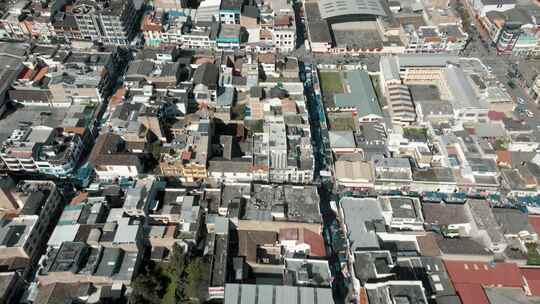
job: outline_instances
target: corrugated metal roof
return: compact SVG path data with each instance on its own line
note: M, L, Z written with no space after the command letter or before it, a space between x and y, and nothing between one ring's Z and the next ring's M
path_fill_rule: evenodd
M273 286L269 285L260 285L258 288L258 293L259 291L258 298L258 304L273 304Z
M48 244L50 246L60 246L63 242L68 241L74 241L80 225L76 224L77 225L57 225L50 238Z
M289 286L280 286L280 287L276 289L276 299L275 303L278 304L300 304L297 302L298 298L298 288Z
M350 71L345 74L349 92L336 94L334 96L334 102L337 107L350 108L356 108L359 118L369 115L373 115L382 116L382 111L373 87L372 82L368 73L364 71L354 70L356 71Z
M256 289L257 285L242 285L241 288L241 294L240 303L243 304L251 304L256 303Z
M224 304L298 304L330 304L334 303L331 290L330 288L320 288L306 287L286 286L266 285L244 284L225 284Z
M400 55L397 57L400 68L409 67L445 67L450 62L458 62L458 56L447 55L441 54L431 54L428 56L420 54L409 54L405 55Z
M399 64L396 56L385 56L381 58L380 62L380 66L383 77L385 81L396 80L400 80L399 68Z
M381 2L378 0L340 0L336 1L330 0L320 0L319 3L319 8L321 13L321 17L324 19L335 17L339 17L349 15L369 15L386 16L386 13L383 7Z

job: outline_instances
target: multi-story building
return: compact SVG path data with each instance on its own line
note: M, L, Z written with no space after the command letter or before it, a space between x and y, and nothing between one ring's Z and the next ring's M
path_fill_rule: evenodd
M181 42L182 48L189 49L215 49L217 44L216 39L218 34L219 28L219 24L210 22L197 22L188 29L181 33ZM173 38L170 39L172 42Z
M512 9L516 6L516 0L469 0L471 3L473 8L480 17L484 17L488 12L503 12Z
M118 134L106 133L100 135L97 139L88 160L89 164L92 165L95 172L99 180L106 181L110 181L121 178L133 178L143 171L143 165L140 153L137 153L132 150L127 150L125 142Z
M190 18L191 11L188 9L177 8L165 11L160 7L156 7L154 11L148 12L143 18L141 26L141 32L143 33L145 41L145 45L149 47L174 46L187 42L196 41L188 38L190 34L188 30L183 30L186 23ZM187 44L186 48L197 48L197 46ZM188 36L184 41L184 34ZM197 30L198 26L194 28ZM204 47L208 47L206 44Z
M9 192L8 198L17 202L19 214L12 218L3 217L0 221L0 229L3 237L0 247L2 271L21 271L21 273L27 280L35 267L43 251L53 224L56 220L61 210L63 199L53 182L41 181L23 181L14 189L9 189L3 190ZM12 262L18 260L17 264Z
M135 26L141 12L141 7L135 7L141 3L130 0L94 1L79 0L68 6L66 11L62 12L60 9L55 13L54 18L59 19L57 15L62 16L62 14L73 16L76 25L80 32L80 37L85 40L94 41L99 41L105 44L120 45L127 45L135 35ZM58 23L54 28L63 29L72 25L69 24ZM72 22L71 18L64 17L57 22Z
M14 1L7 11L0 19L0 26L1 32L3 37L7 38L23 40L29 38L30 36L27 25L24 21L20 20L19 16L21 16L28 5L29 5L30 1L22 0L20 1Z
M239 49L241 48L242 40L243 28L238 24L224 24L220 26L220 28L216 40L217 48L221 50Z
M540 22L538 18L540 11L536 6L529 5L527 6L520 6L503 12L495 11L486 13L486 16L480 19L482 24L487 31L493 44L495 44L498 54L510 54L519 56L536 55L539 51L537 33L540 26Z
M211 149L212 125L209 120L202 119L198 121L190 121L174 135L176 139L166 147L170 149L170 153L162 153L160 161L160 169L162 173L167 176L178 176L182 179L188 181L194 181L204 179L208 177L207 166L208 159L211 155Z
M23 61L25 57L12 54L4 53L0 53L0 114L2 114L6 111L8 103L8 93L13 83L24 69Z
M79 135L65 132L61 129L56 129L44 126L36 126L32 127L15 129L10 137L4 142L0 153L0 157L9 171L21 172L39 173L61 177L67 177L73 172L81 155L82 147L82 141Z
M219 13L221 4L221 0L205 0L200 2L200 4L195 13L195 22L211 22L219 19Z
M223 24L240 24L240 16L242 11L243 5L243 0L222 0L219 11L219 21Z
M281 52L289 52L295 49L296 43L296 28L295 24L294 15L289 13L280 13L275 16L273 28L273 42L276 49Z
M32 0L22 0L20 1L13 1L7 12L2 16L0 16L0 37L21 40L25 40L31 38L41 42L50 42L53 32L50 20L50 11L49 4L40 1Z
M466 45L468 38L468 34L462 30L461 26L454 24L442 24L435 26L421 26L415 30L413 29L409 34L409 40L405 52L408 53L437 53L441 52L456 53L462 50Z

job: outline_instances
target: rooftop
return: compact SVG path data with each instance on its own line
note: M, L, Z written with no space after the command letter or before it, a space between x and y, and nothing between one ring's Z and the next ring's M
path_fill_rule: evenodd
M426 223L442 225L446 225L468 223L469 221L464 205L458 204L432 203L423 203L422 208L423 212Z
M350 108L356 108L359 117L370 115L382 116L382 111L373 87L369 74L364 71L354 70L356 71L349 71L345 73L345 80L347 83L348 93L338 93L334 95L334 102L337 107Z
M320 9L322 18L325 19L336 17L342 17L348 15L367 15L386 16L386 13L383 7L383 4L378 0L341 0L337 1L321 0L319 3L319 9Z
M246 212L243 219L260 220L285 220L294 222L321 223L321 218L319 208L319 198L316 187L312 186L272 185L267 185L255 184L251 198L246 207Z
M489 236L492 242L500 242L504 240L504 238L502 234L498 228L498 224L494 215L488 201L482 200L471 199L467 201L471 212L471 214L475 221L478 228L479 229L487 230Z
M352 131L329 131L330 146L334 149L347 148L356 148L355 140L354 135Z
M340 202L341 207L342 207L349 236L351 243L351 247L355 250L354 248L379 248L379 242L375 233L377 231L385 231L385 221L379 204L377 200L370 198L343 198Z
M47 244L50 246L58 247L64 242L70 242L74 241L78 232L80 226L78 223L73 225L60 225L56 226Z
M285 286L264 285L260 284L255 285L245 284L233 284L229 283L225 285L225 295L224 304L251 303L257 303L258 298L258 303L273 304L305 304L318 303L333 304L332 292L330 288L317 288L307 287Z
M445 265L449 275L455 285L464 284L495 285L507 287L522 287L523 284L520 271L517 265L513 263L490 263L482 262L460 261L455 261L445 260ZM459 293L459 287L457 289Z
M527 232L531 234L535 234L536 233L533 228L529 223L527 216L527 214L523 213L519 210L515 209L499 208L493 208L493 214L495 217L501 228L501 232L505 235L511 234L512 235L518 235L524 232Z
M323 43L332 44L332 37L329 26L327 22L321 18L321 14L319 8L319 2L305 2L305 11L307 19L308 27L308 32L311 43Z

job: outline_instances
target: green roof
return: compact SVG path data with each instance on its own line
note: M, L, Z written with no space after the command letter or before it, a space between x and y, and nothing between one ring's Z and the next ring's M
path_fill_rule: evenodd
M334 95L334 102L336 106L345 108L352 107L357 109L358 116L361 117L369 115L373 115L382 116L382 111L380 106L369 75L366 71L355 70L353 71L349 71L345 73L345 80L347 84L349 93L339 93Z

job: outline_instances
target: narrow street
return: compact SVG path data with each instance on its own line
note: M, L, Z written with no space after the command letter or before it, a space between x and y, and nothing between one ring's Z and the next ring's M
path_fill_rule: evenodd
M315 178L319 185L318 190L320 198L320 209L324 224L323 232L332 275L334 279L332 284L334 297L336 303L344 303L348 290L348 285L345 280L341 271L341 264L339 256L334 244L342 233L338 224L336 215L331 206L331 201L334 200L333 195L333 185L331 180L321 175L321 171L331 171L332 163L331 154L327 153L328 138L325 138L326 118L321 98L314 88L314 84L318 83L316 66L310 63L304 61L300 63L300 76L304 81L304 92L307 99L315 158Z

